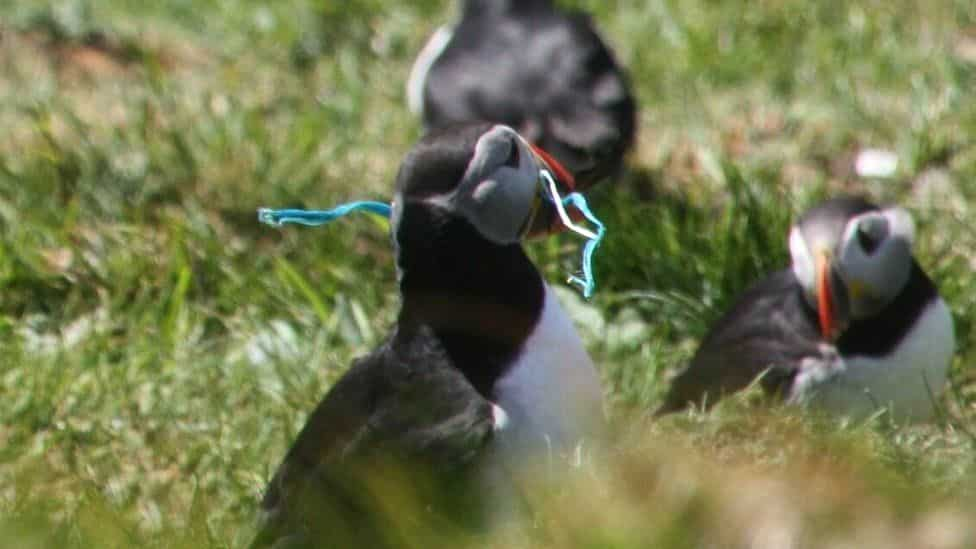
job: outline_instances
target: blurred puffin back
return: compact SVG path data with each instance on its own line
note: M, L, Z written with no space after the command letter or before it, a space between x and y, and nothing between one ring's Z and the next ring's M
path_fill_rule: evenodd
M584 188L616 172L633 143L636 129L636 107L628 81L585 13L561 11L547 1L514 2L484 0L465 3L458 25L437 31L416 61L408 88L415 110L419 110L426 127L433 128L456 122L484 120L505 123L517 129L525 138L550 152L575 175Z

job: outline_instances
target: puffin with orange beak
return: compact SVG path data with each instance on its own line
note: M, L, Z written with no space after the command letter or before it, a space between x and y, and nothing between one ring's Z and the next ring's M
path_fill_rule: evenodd
M523 464L577 454L604 430L602 392L597 372L570 320L521 246L524 237L547 235L562 228L553 195L572 190L573 180L561 165L508 127L491 123L449 127L429 133L408 153L399 170L390 219L401 305L396 321L384 343L353 363L310 415L268 485L261 505L266 515L254 546L404 546L404 533L421 523L437 527L489 520L495 511L514 507L506 487ZM384 484L386 479L397 479L395 487ZM552 184L541 184L543 171Z
M791 402L808 403L844 417L863 418L885 408L896 422L923 421L932 417L947 376L955 345L953 320L935 285L912 256L915 225L909 213L899 207L880 208L859 197L843 197L829 200L807 211L793 227L788 238L792 267L769 276L742 294L729 311L712 326L689 365L675 377L658 414L677 411L689 405L709 406L725 395L743 389L760 377L762 388Z

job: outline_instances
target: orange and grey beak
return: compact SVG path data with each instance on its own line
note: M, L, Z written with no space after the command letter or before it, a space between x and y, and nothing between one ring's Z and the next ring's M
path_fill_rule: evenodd
M576 185L574 177L561 163L548 153L536 145L530 144L532 150L541 161L545 165L549 168L558 183L566 187L569 193L575 191Z
M821 333L824 339L831 342L835 341L846 327L847 320L846 293L845 289L837 285L838 281L834 279L832 269L831 256L829 252L821 251L816 254L816 284L817 306Z
M566 228L560 219L557 210L551 201L561 199L549 195L544 182L540 182L539 188L532 206L530 214L525 223L524 235L529 238L545 236L564 231ZM572 174L556 159L538 146L530 144L531 149L535 155L538 163L550 173L557 187L557 191L563 196L576 190L575 180ZM570 206L566 208L570 219L575 222L584 220L583 214L574 207Z

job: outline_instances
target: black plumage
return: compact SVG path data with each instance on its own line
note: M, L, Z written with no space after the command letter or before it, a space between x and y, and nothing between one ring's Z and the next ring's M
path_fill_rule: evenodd
M784 394L789 388L801 361L806 357L820 355L819 344L823 341L817 323L816 315L805 302L799 284L790 269L777 272L746 290L728 311L715 322L701 343L689 365L675 376L658 414L668 413L680 410L690 405L712 405L722 397L745 388L768 370L761 383L768 392Z
M435 198L455 188L467 171L476 142L492 125L470 125L443 129L429 134L406 156L397 178L397 202L392 229L397 255L402 306L396 324L386 341L369 355L356 361L313 411L268 486L261 504L267 515L254 546L399 546L398 536L421 523L465 529L482 523L488 488L483 481L495 474L485 462L498 427L493 405L495 383L517 357L543 309L544 281L517 241L503 245L485 238L466 218Z
M895 351L913 328L924 310L939 298L935 285L912 257L908 280L896 297L875 314L862 318L852 318L835 340L830 340L822 333L817 311L805 297L803 287L793 269L784 269L766 277L742 293L727 312L713 324L687 367L676 375L662 405L657 411L658 415L678 411L690 405L711 406L724 396L745 388L761 377L760 384L766 393L782 398L794 398L796 376L810 364L829 364L835 359L867 358L883 360ZM860 198L844 198L829 201L800 218L797 223L798 230L818 231L832 241L839 241L849 220L863 213L879 211L877 207ZM856 234L860 244L868 254L874 253L879 243L866 240L866 235Z
M783 269L764 279L744 292L730 309L713 324L688 366L675 377L658 414L674 412L693 404L711 406L722 397L744 389L762 375L761 385L767 393L783 398L789 397L793 382L805 359L826 359L824 345L828 344L821 334L816 313L803 297L803 290L791 269ZM897 345L912 327L922 309L938 296L933 282L916 263L905 291L876 317L853 321L827 353L835 349L842 356L884 357Z
M467 0L449 41L426 73L412 75L411 86L417 86L424 126L434 128L453 123L483 120L507 124L554 156L573 173L579 185L584 188L618 171L626 152L633 144L636 127L636 104L627 78L598 34L589 16L585 13L559 9L549 0Z
M477 522L479 510L474 474L478 457L493 435L492 407L453 365L449 356L431 329L423 327L403 333L399 332L371 354L355 362L311 414L268 485L260 506L267 514L252 547L267 547L284 542L286 547L351 546L380 547L397 545L394 535L405 524L449 516L454 523ZM405 504L396 509L384 508L384 498Z
M401 289L403 303L398 322L398 336L423 326L433 328L449 357L484 397L491 398L491 387L514 357L536 323L542 308L544 287L541 276L518 244L499 246L478 238L470 224L460 219L438 219L439 215L421 206L414 212L408 203L396 237L400 247Z

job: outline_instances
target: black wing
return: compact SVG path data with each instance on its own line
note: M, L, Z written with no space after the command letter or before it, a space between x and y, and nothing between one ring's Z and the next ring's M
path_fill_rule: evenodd
M552 154L576 175L580 185L587 186L619 169L624 154L633 142L636 125L635 102L629 90L629 83L586 15L531 10L522 16L500 17L470 17L461 21L447 47L431 68L426 81L424 97L424 121L428 129L454 123L482 120L509 124L530 140Z
M726 314L712 326L689 365L675 377L663 404L657 411L658 415L680 410L691 404L710 406L723 396L744 389L763 374L762 385L769 392L786 396L803 358L819 356L821 339L813 312L804 301L800 287L791 270L783 270L769 276L746 291Z
M392 528L382 528L396 502L415 501L416 509L403 509L405 517L426 512L432 505L464 507L458 499L472 495L458 492L451 494L452 502L419 501L426 497L439 498L444 490L434 484L462 482L493 434L492 407L451 364L435 339L423 332L407 341L391 341L356 363L334 386L311 414L268 486L261 505L266 515L253 546L291 545L366 546L377 547L397 544L388 537Z

